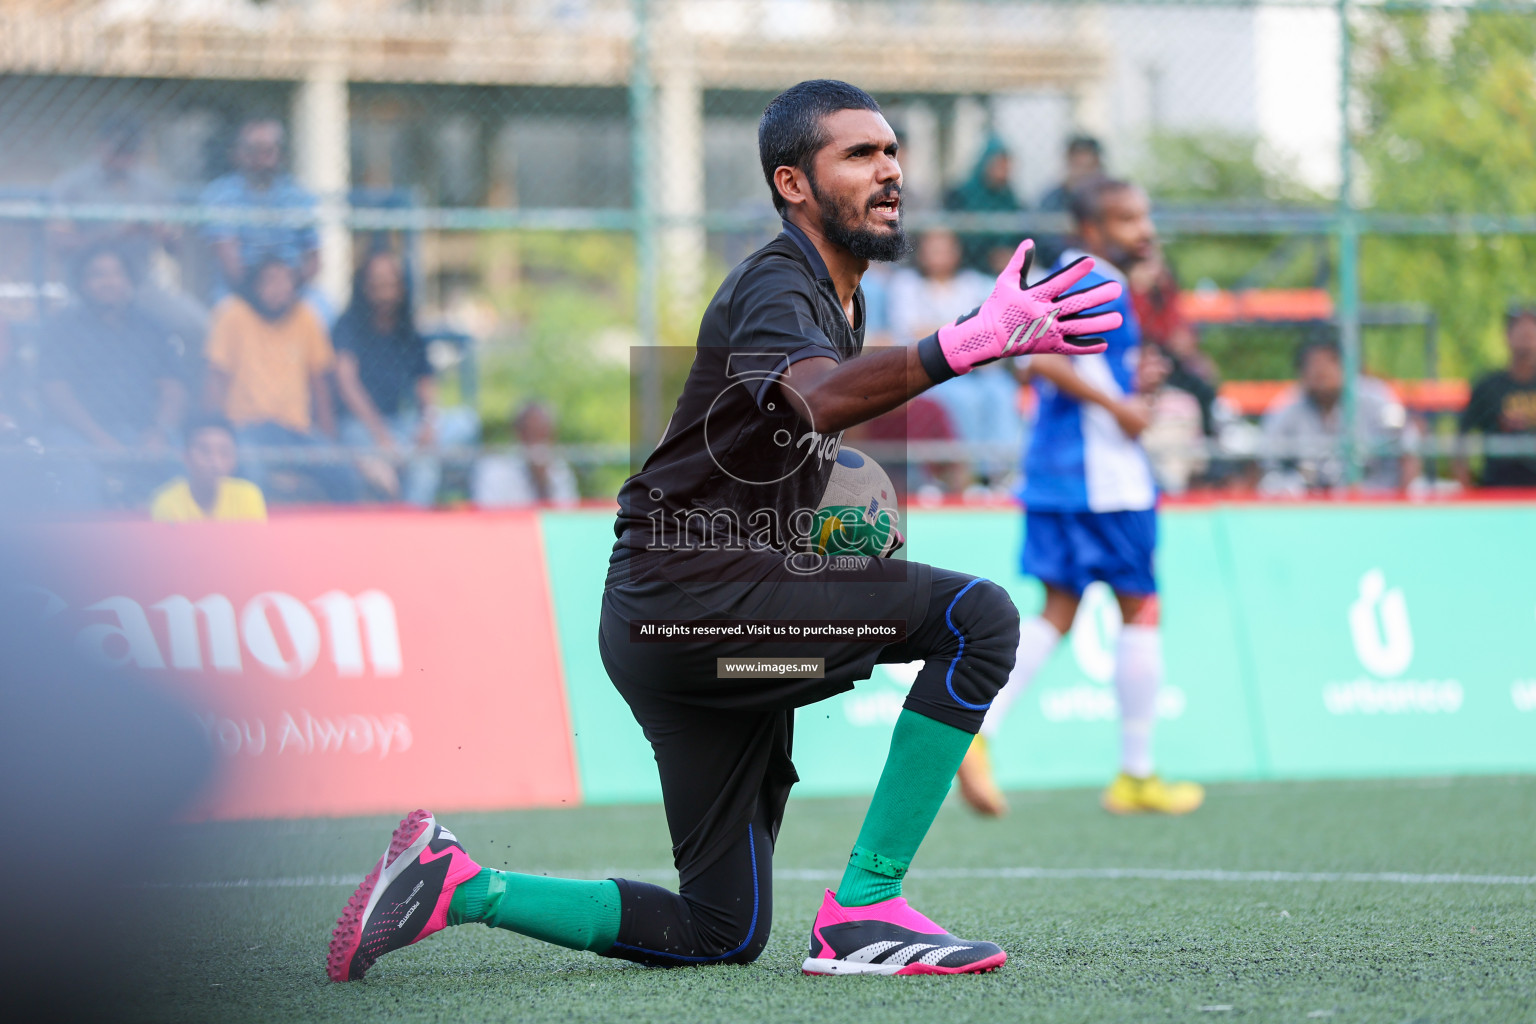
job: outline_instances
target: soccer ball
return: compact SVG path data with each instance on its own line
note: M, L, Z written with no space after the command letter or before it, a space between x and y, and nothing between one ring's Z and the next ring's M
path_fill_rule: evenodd
M899 511L894 488L888 475L872 458L853 448L843 447L838 454L819 507L816 519L816 551L828 555L844 554L887 557L903 546L904 539L899 527Z

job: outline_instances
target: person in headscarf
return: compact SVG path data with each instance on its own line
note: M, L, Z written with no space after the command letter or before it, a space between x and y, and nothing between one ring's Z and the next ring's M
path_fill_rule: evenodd
M994 135L989 137L969 177L949 192L946 198L946 209L959 213L991 214L1020 212L1026 208L1014 192L1011 184L1012 156L1001 139ZM961 233L965 265L993 276L999 273L1012 254L1018 232L975 231Z

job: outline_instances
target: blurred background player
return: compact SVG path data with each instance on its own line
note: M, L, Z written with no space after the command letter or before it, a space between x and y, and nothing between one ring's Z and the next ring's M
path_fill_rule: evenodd
M1123 325L1103 335L1108 349L1093 355L1043 355L1030 357L1027 368L1039 394L1039 413L1025 460L1026 537L1021 568L1044 584L1047 599L1041 615L1021 621L1019 648L1008 683L995 700L958 774L965 800L983 814L1000 815L1007 806L992 776L987 747L1013 703L1025 691L1072 624L1086 586L1100 580L1113 588L1124 621L1115 652L1114 682L1120 709L1122 771L1102 795L1102 806L1115 813L1187 813L1202 804L1203 788L1193 783L1164 783L1153 770L1152 737L1163 667L1153 556L1157 537L1157 490L1148 458L1137 439L1150 423L1149 404L1137 391L1141 334L1127 293L1107 307L1122 313ZM1082 186L1073 194L1073 220L1082 249L1068 248L1057 263L1061 267L1090 253L1098 262L1082 286L1111 279L1124 283L1124 268L1152 253L1156 238L1146 194L1126 181L1103 179Z
M206 520L267 520L267 511L262 491L253 483L233 476L238 463L238 451L233 427L227 420L216 416L201 416L189 422L185 431L185 474L162 487L151 502L151 518L158 522L182 522Z

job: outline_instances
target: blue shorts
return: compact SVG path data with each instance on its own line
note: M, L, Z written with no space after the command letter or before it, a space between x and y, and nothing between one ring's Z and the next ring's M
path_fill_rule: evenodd
M1095 513L1079 512L1026 511L1022 572L1079 596L1093 580L1107 583L1116 593L1139 596L1157 593L1153 564L1157 537L1156 510Z

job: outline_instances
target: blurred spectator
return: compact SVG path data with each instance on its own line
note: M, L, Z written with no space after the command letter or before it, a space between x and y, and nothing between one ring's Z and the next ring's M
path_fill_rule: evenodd
M913 442L949 442L959 440L945 407L930 392L913 398L897 409L844 431L844 443L860 446L867 445L886 469L898 494L922 501L940 501L945 494L961 494L971 482L970 467L964 461L915 459L904 448L896 455L891 449Z
M442 459L428 453L435 447L468 445L478 440L479 422L472 409L440 409L437 400L437 383L427 355L427 343L417 330L411 291L399 257L388 251L377 251L366 259L355 274L352 301L334 328L338 387L345 407L351 414L343 424L342 438L354 447L373 445L392 455L402 450L414 452L407 465L402 496L409 503L426 507L434 503L442 476Z
M1201 404L1194 395L1172 383L1173 363L1164 351L1153 345L1142 345L1135 379L1138 393L1146 397L1150 422L1139 438L1149 457L1159 486L1165 492L1177 495L1189 489L1191 482L1205 471L1208 461L1201 445L1207 436Z
M902 268L893 275L890 290L890 315L893 335L898 344L912 344L981 304L992 291L993 279L962 266L962 248L957 235L946 229L930 229L920 237L916 253L916 268ZM943 407L957 439L973 443L1018 446L1024 428L1018 408L1018 384L1008 367L1000 361L945 382L929 393ZM991 481L1011 469L1012 456L980 459L976 469ZM945 472L946 479L957 479L952 473ZM965 467L959 477L970 476Z
M1342 400L1345 378L1339 343L1331 340L1310 340L1299 348L1296 360L1300 383L1282 393L1263 417L1265 456L1260 492L1272 495L1298 495L1308 492L1324 492L1344 486L1346 478ZM1408 448L1417 437L1403 406L1383 382L1363 375L1358 379L1355 396L1356 437L1363 466L1362 490L1387 493L1407 488L1418 472L1417 458L1410 454L1390 455L1385 450Z
M994 280L962 265L963 254L961 242L955 233L945 228L925 230L919 238L915 254L915 267L902 267L892 274L888 288L889 320L896 344L912 344L979 305L990 293Z
M316 199L291 176L281 171L284 154L284 127L274 118L261 118L248 121L241 126L233 152L235 171L209 183L200 200L206 206L250 208L275 213L314 210ZM260 261L277 259L298 269L301 291L314 278L319 266L319 238L314 224L296 225L247 223L233 224L210 223L205 230L226 292L236 290Z
M51 225L52 236L59 253L71 264L88 250L110 245L120 256L136 286L135 301L139 308L181 341L182 352L197 347L207 328L208 310L180 290L179 273L169 255L169 247L177 240L177 231L166 223L120 220L62 221ZM52 199L62 203L163 205L175 202L175 191L164 177L141 163L142 131L135 121L113 117L102 124L92 158L57 178L50 189Z
M238 458L234 430L230 423L221 417L206 416L193 419L186 425L184 458L186 474L165 485L154 496L151 503L151 518L160 522L182 522L206 520L266 520L267 514L263 493L254 483L233 477Z
M1515 305L1506 314L1506 342L1510 357L1506 368L1487 374L1477 382L1459 419L1459 430L1463 435L1474 432L1489 436L1511 436L1536 440L1536 305ZM1536 488L1536 457L1486 456L1478 486ZM1472 478L1466 459L1457 461L1457 475L1464 485L1471 486Z
M1144 349L1156 348L1166 365L1159 385L1160 403L1184 406L1167 392L1180 392L1194 401L1198 414L1199 440L1214 440L1218 432L1218 374L1215 365L1199 348L1198 335L1179 309L1179 282L1159 243L1155 242L1145 257L1132 261L1126 272L1132 304L1141 325ZM1198 475L1204 473L1208 464L1201 458L1187 467Z
M133 282L123 259L113 248L102 246L82 253L74 282L79 301L61 312L46 327L40 359L39 376L56 425L51 435L56 443L69 447L87 446L114 451L169 452L186 404L177 355L164 327L135 306ZM163 467L150 463L114 462L101 471L81 463L59 467L68 504L96 506L105 498L103 488L118 483L131 489L165 479Z
M1012 158L1004 143L995 136L990 136L970 176L946 195L946 209L959 213L992 214L1020 212L1025 208L1011 187ZM974 269L994 276L1002 271L1017 244L1016 232L966 232L961 235L964 264Z
M1179 299L1181 289L1177 275L1158 241L1144 258L1133 261L1126 272L1133 305L1142 324L1144 343L1156 344L1173 360L1176 376L1193 377L1213 385L1219 378L1218 370L1208 356L1199 349L1199 336L1180 310Z
M1065 153L1066 172L1063 181L1043 195L1039 203L1039 210L1053 212L1066 212L1072 209L1072 195L1085 184L1105 174L1101 145L1096 138L1081 134L1071 136L1068 140Z
M864 295L865 321L865 347L886 347L896 343L892 331L890 293L893 271L891 263L873 262L860 280L860 288Z
M315 447L336 436L329 377L336 357L326 330L313 308L299 300L297 270L279 257L268 257L253 267L241 292L224 298L214 310L207 346L208 372L205 398L209 410L223 412L236 427L241 446ZM307 465L305 472L319 482L330 500L349 501L356 497L357 480L350 466L321 462ZM257 456L246 459L255 481L267 491L273 489Z
M1101 145L1096 138L1085 135L1073 135L1068 139L1065 151L1065 176L1063 181L1045 193L1040 199L1039 209L1044 212L1071 212L1074 194L1087 184L1105 176ZM1037 251L1034 266L1038 270L1051 266L1072 243L1070 236L1061 234L1038 233L1036 237Z
M580 499L574 472L568 463L549 448L555 441L554 417L549 408L539 401L526 404L514 420L514 427L522 452L485 456L479 459L474 468L472 491L475 503L483 507L508 507L540 504L573 505Z

